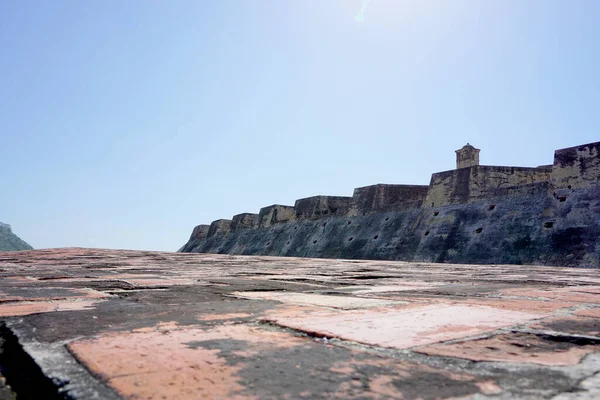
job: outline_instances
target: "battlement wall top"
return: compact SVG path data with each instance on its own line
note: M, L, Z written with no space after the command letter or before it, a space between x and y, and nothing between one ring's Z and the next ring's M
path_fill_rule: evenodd
M272 205L265 207L261 208L259 215L259 227L268 227L274 224L291 220L295 219L295 210L293 206L279 205Z
M195 227L190 237L190 240L201 240L206 238L208 234L209 228L210 230L210 225L203 224Z
M429 186L425 185L403 185L381 184L355 188L353 195L353 204L358 213L365 213L381 211L392 211L415 207L420 207L428 192Z
M352 197L334 196L314 196L296 200L294 208L296 219L312 219L335 215L343 215L349 212L352 205Z
M231 231L235 231L239 229L257 228L259 224L259 214L249 213L243 213L235 215L232 219L231 226Z
M552 176L552 181L555 187L560 188L573 188L586 187L592 184L597 184L600 180L600 142L597 142L558 150L555 152Z
M431 180L427 197L425 201L425 205L439 206L464 203L483 199L487 196L491 196L493 192L500 188L506 188L530 184L538 182L550 182L552 170L547 167L538 167L534 168L526 167L490 166L478 165L454 170L441 172L432 174Z
M551 173L553 169L553 165L545 165L534 167L508 166L477 165L476 166L466 167L464 169L471 169L482 172L500 172L510 174L515 174L521 173L534 175L540 173ZM431 175L436 178L454 175L456 174L457 169L448 170L434 173Z
M224 219L220 219L212 222L208 231L207 238L209 238L214 236L218 234L221 234L229 232L231 228L231 220Z

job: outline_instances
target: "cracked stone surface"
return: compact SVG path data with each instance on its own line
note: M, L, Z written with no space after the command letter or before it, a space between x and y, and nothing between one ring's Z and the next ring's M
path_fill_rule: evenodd
M0 254L0 396L90 399L267 399L294 398L417 399L510 399L515 398L600 399L600 271L593 269L574 269L536 266L431 264L427 263L290 258L85 249L54 249Z

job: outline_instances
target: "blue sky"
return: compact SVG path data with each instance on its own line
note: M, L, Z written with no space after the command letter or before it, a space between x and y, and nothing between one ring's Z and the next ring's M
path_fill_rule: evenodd
M35 248L76 246L160 250L175 250L185 243L193 226L276 203L293 205L295 199L318 194L351 195L353 188L378 183L429 184L430 173L454 168L454 150L469 142L482 149L481 164L533 166L552 163L553 150L599 140L600 110L600 2L593 0L371 0L365 7L363 23L355 18L362 6L362 0L303 0L135 1L24 0L0 2L0 151L2 155L0 219Z

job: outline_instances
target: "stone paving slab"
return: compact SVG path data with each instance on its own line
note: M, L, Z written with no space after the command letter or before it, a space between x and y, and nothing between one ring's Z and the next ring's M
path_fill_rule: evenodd
M437 304L406 308L363 311L313 314L307 315L301 311L292 317L288 313L280 318L277 314L268 317L267 321L298 330L322 336L338 338L376 346L400 349L404 349L426 344L441 342L479 334L540 318L544 314L532 312L528 313L498 309L490 307Z
M600 398L600 270L556 268L539 266L430 264L419 262L336 260L82 249L52 249L0 254L0 394L6 398L139 399L277 399L286 398L425 399Z
M345 296L324 295L311 293L277 292L268 291L266 292L234 292L233 295L238 298L249 299L273 300L285 303L299 304L319 306L329 308L343 309L348 310L391 306L397 304L406 302L395 301Z
M476 361L490 361L523 362L524 357L529 357L526 362L537 364L553 366L572 365L578 364L587 355L600 351L600 341L586 340L571 338L571 341L566 341L561 337L520 332L512 332L478 339L446 343L438 343L433 345L415 348L415 351L423 354L465 358Z

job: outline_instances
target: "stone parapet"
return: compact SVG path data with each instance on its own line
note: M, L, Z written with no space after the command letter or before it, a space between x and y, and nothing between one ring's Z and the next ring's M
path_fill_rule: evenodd
M213 221L210 226L207 236L207 238L209 238L219 234L228 233L231 229L231 220L223 219L218 219L220 220Z
M280 205L273 205L261 208L259 215L259 227L268 227L275 224L292 220L295 218L295 212L294 207L290 206Z
M598 183L600 178L600 142L597 142L584 145L557 150L554 157L554 162L552 172L552 182L555 187L561 189L566 189L586 187Z
M428 193L424 204L429 207L442 206L452 204L458 204L481 200L498 190L540 182L547 182L551 180L552 168L545 166L533 168L523 167L483 166L473 166L459 169L441 172L432 174Z
M245 213L235 215L232 219L231 226L231 231L235 231L241 229L250 229L258 227L259 219L259 214Z
M201 240L205 239L208 235L209 230L211 225L207 225L203 224L205 225L199 225L195 227L190 237L190 240Z
M353 205L357 214L364 213L401 210L420 207L428 192L429 186L423 185L403 185L377 184L377 185L355 188L353 196Z
M306 220L315 219L330 216L347 214L352 205L352 197L332 196L314 196L297 200L294 205L296 220Z

